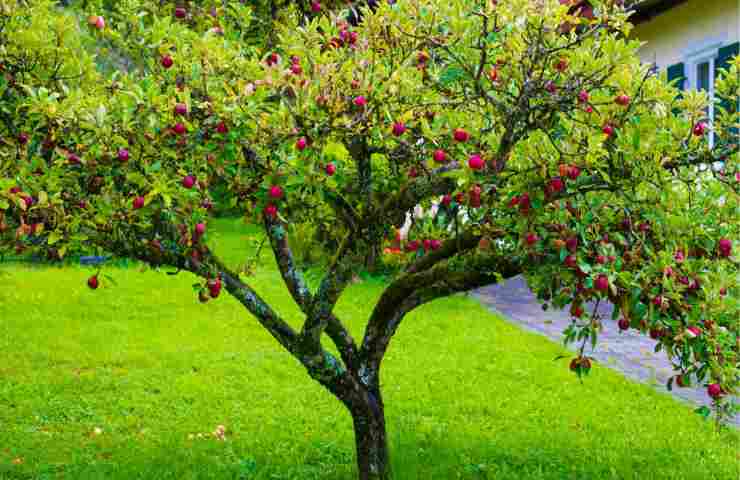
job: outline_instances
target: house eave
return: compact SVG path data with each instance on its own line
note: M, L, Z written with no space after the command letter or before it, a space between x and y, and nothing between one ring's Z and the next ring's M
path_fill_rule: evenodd
M639 0L632 5L633 15L629 18L633 24L638 25L649 21L657 16L686 2L687 0Z

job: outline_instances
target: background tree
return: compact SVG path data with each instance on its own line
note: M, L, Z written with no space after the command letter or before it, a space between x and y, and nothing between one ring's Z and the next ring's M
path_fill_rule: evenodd
M400 0L379 5L355 27L346 21L347 12L313 11L311 18L291 6L274 23L276 41L270 50L248 38L252 8L239 2L165 3L131 0L109 5L105 17L94 13L102 4L89 1L82 9L58 10L51 2L3 0L0 21L3 78L0 82L0 250L45 252L62 258L71 249L94 250L193 273L200 302L216 299L225 287L313 377L344 404L354 420L359 477L366 480L390 476L380 372L384 355L406 314L423 303L523 274L544 305L569 306L574 319L565 336L581 348L569 366L578 376L588 373L592 361L583 353L606 319L586 309L587 301L611 302L621 329L636 329L657 339L677 371L669 385L705 384L719 418L732 412L728 396L738 390L738 259L740 170L732 128L737 126L740 64L737 58L717 81L719 115L711 127L702 122L706 94L688 93L678 100L676 90L636 57L639 42L627 39L631 25L620 1L594 1L593 15L569 10L568 2L549 0L470 1ZM306 317L300 326L288 323L249 286L249 279L225 265L206 245L213 184L220 184L220 199L263 226L287 289ZM426 225L424 235L412 229L405 268L389 283L375 306L360 340L356 340L332 310L347 285L413 208L439 199L453 210L465 205L470 220L451 229ZM342 238L316 289L310 289L289 245L290 224L317 207L336 224ZM125 71L96 63L92 53L131 62ZM710 150L705 135L714 128L718 144ZM87 285L99 288L98 274Z

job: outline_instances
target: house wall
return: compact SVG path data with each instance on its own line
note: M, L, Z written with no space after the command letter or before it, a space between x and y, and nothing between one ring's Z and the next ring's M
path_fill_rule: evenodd
M698 45L720 41L725 45L740 41L740 0L690 0L634 28L632 36L647 43L640 49L640 58L647 63L656 63L660 69L682 61L685 53Z

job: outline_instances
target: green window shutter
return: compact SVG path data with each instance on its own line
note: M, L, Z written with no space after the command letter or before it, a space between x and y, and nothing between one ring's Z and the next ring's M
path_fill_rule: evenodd
M686 75L685 72L685 67L684 63L678 63L673 65L672 65L667 68L667 78L670 83L677 79L675 86L682 92L685 88ZM674 115L678 115L681 111L677 108L674 108L672 111ZM681 94L680 91L677 98L681 98Z
M729 62L736 56L740 54L740 42L738 42L733 44L720 48L715 62L715 78L718 78L720 69L729 68ZM721 107L728 111L737 111L740 107L740 99L736 103L733 110L733 103L730 99L726 99L721 102ZM734 128L730 130L730 133L735 139L738 135L738 130Z
M676 83L676 87L680 90L684 90L686 77L685 72L685 67L684 63L678 63L673 65L672 65L667 68L667 77L669 82L673 82L671 81L678 79L680 80Z

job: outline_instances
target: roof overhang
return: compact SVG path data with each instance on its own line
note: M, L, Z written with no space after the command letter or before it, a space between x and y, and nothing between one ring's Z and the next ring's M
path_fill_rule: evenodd
M677 6L686 2L688 0L638 0L632 5L632 9L635 13L630 18L631 22L636 25L644 23L665 12Z

